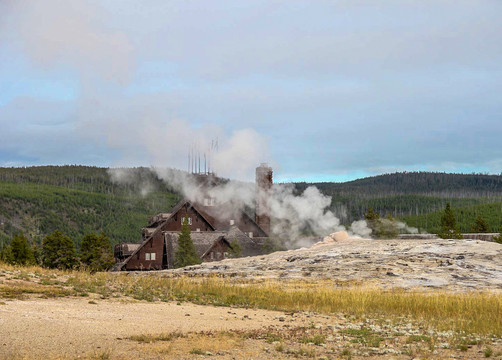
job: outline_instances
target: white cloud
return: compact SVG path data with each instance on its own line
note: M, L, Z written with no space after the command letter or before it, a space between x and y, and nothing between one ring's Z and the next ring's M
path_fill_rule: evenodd
M112 159L109 164L154 164L184 167L181 160L191 142L202 143L215 136L228 146L220 151L221 164L231 164L239 177L248 170L237 160L246 156L252 162L273 156L288 174L366 171L373 169L431 167L450 162L453 167L478 166L493 169L502 157L497 137L502 130L500 121L502 82L502 24L499 19L502 3L490 1L384 1L283 2L269 1L214 1L201 5L200 1L79 1L75 0L19 1L6 0L0 3L0 40L0 62L27 60L16 74L0 73L0 82L7 85L0 94L0 104L9 103L0 112L0 125L7 125L6 114L18 124L25 124L25 112L18 107L14 94L21 93L34 68L41 69L51 82L65 84L53 87L63 92L65 86L80 86L70 91L76 102L61 102L62 109L70 108L68 117L61 117L59 106L45 106L42 95L29 105L39 123L68 122L57 129L66 132L61 141L72 138L76 154L90 142L100 150L90 150L88 158ZM53 145L45 142L16 145L8 141L0 146L28 157L46 153L49 162ZM20 143L46 133L36 126L27 126L17 130ZM26 92L37 98L37 88ZM185 132L179 129L179 121L184 122ZM119 151L121 162L115 163ZM60 161L55 154L51 161Z

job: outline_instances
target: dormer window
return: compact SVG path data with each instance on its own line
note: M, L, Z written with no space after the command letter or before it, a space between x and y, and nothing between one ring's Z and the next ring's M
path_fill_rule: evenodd
M185 221L185 219L187 219L188 223L188 225L192 225L192 218L190 217L187 218L183 217L181 220L181 224L184 225Z
M215 206L215 198L209 197L210 198L205 198L204 201L204 206Z

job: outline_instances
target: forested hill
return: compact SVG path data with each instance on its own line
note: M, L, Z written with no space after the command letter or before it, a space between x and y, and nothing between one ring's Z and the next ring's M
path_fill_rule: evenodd
M490 214L490 225L492 229L498 229L502 223L501 219L502 191L502 176L498 175L470 174L457 174L422 172L404 172L365 178L343 183L295 183L297 191L302 191L307 187L313 185L319 188L321 192L332 197L331 209L343 223L348 224L363 217L368 208L371 207L382 216L389 215L406 220L417 225L422 229L431 232L435 231L437 224L428 221L427 214L431 213L440 214L448 201L454 207L471 214L472 219L467 216L463 216L463 223L459 224L463 231L467 231L477 214L482 213L487 209L499 209L496 214Z
M128 179L127 184L118 184L111 179L106 168L79 166L42 166L23 168L0 168L0 243L9 241L16 232L22 231L31 239L39 241L46 235L57 229L70 236L77 245L86 233L104 231L114 243L139 241L141 237L141 228L145 226L149 217L156 213L170 210L182 197L163 182L148 168L127 169ZM388 174L344 183L295 183L298 192L313 184L332 198L331 208L345 225L361 218L370 206L383 216L387 214L403 219L428 231L433 231L437 225L438 215L447 202L451 202L453 208L461 212L462 229L467 229L477 214L485 214L492 229L499 229L502 217L502 177L491 175L470 175L421 172ZM145 196L141 195L143 188L147 188L151 191Z
M172 208L180 198L147 168L128 169L129 181L124 186L114 183L105 168L78 166L43 166L39 167L15 168L0 168L0 242L9 240L15 232L23 231L29 238L39 241L44 236L58 229L69 236L78 245L84 234L104 231L115 244L122 241L135 242L141 238L141 229L152 214ZM147 186L152 191L145 196L141 196L141 189Z
M502 176L498 175L470 174L457 174L426 172L405 172L399 173L387 174L365 178L343 183L335 183L331 182L319 183L296 183L297 189L302 189L312 185L318 187L323 193L334 196L354 195L368 197L376 197L403 194L414 194L449 197L463 198L470 197L498 197L502 196Z

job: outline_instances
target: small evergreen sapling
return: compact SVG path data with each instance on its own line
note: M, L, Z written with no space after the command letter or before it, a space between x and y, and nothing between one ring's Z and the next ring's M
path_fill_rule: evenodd
M175 268L178 268L193 265L199 264L202 262L199 255L197 253L195 247L191 238L191 233L186 216L183 221L180 235L178 239L178 246L175 255L174 264Z
M242 249L240 244L236 238L234 238L230 243L231 248L230 248L228 253L230 258L238 258L242 256Z
M460 234L456 226L456 220L454 214L452 210L449 202L448 202L444 211L441 217L441 232L437 235L441 238L446 239L463 239L462 234Z
M472 225L471 230L474 233L486 233L490 232L489 226L488 225L484 219L480 216L477 216L477 217L474 224Z
M499 235L498 236L494 236L493 239L496 242L500 244L502 244L502 225L499 231Z

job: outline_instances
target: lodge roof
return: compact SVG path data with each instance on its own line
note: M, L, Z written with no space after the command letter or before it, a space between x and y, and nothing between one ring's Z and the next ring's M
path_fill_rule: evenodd
M240 211L240 216L256 226L262 232L255 235L262 235L252 239L243 232L235 225L228 226L223 228L216 229L217 225L216 216L218 212L229 211L231 204L227 203L212 207L207 206L195 205L187 199L183 199L168 213L161 213L154 217L155 221L148 225L148 237L132 252L131 256L115 266L113 270L121 270L144 246L152 241L154 237L159 231L170 234L173 244L176 248L179 235L179 231L162 231L162 225L174 216L183 206L188 205L201 216L203 220L207 222L212 231L191 231L191 237L198 255L202 257L219 241L225 241L231 248L230 244L235 238L241 246L243 256L252 256L260 254L262 249L263 240L267 235L253 219L243 211Z

